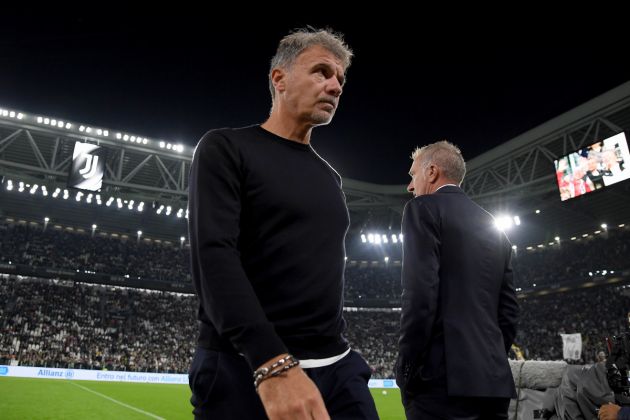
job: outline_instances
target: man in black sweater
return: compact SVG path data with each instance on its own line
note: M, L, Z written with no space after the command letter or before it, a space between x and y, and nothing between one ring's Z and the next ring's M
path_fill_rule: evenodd
M351 351L342 335L345 325L342 315L343 276L345 261L344 241L349 222L340 176L310 145L312 128L330 123L338 104L352 53L339 35L325 30L303 29L284 37L272 61L269 78L272 101L270 117L265 123L244 128L211 130L201 139L194 153L189 186L189 225L191 244L193 282L199 299L200 336L190 371L191 400L196 418L237 419L279 419L378 418L367 385L371 370L359 355Z

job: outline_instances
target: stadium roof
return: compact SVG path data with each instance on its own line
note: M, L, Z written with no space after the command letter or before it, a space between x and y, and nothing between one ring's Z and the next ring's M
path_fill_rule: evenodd
M166 140L146 138L140 135L84 123L57 120L53 116L35 115L19 110L0 109L0 171L4 185L0 192L0 214L31 220L41 220L45 215L64 225L79 225L88 228L94 223L105 229L134 233L140 228L150 236L167 239L178 238L186 233L185 219L179 209L186 209L187 177L192 151ZM603 222L612 225L630 222L630 181L561 203L555 181L554 159L611 135L630 129L630 82L627 82L469 161L467 176L463 187L470 196L495 215L501 214L518 215L523 223L509 235L520 246L549 242L556 236L565 237L596 231ZM403 185L378 185L345 178L343 186L351 214L353 234L370 229L398 229L404 203L410 198ZM71 192L68 200L41 195L42 184L52 193L55 188L65 189L75 141L97 144L108 149L106 172L101 193L103 205L86 202L87 193L76 202L76 192ZM16 192L19 180L30 186L37 184L39 188L34 194ZM120 198L123 208L104 206L109 197ZM162 205L172 207L171 214L155 214ZM7 192L6 183L10 178L17 187ZM144 201L146 206L143 212L137 212L138 203Z

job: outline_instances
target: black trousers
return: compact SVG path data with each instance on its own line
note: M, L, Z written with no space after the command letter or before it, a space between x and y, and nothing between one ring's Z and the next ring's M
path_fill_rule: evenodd
M417 380L409 385L409 389L401 389L401 396L407 419L412 420L422 419L431 420L435 419L452 420L507 420L507 416L510 400L509 398L469 397L462 397L448 396L445 377L427 381Z
M216 420L231 419L267 419L262 403L254 388L251 370L243 357L238 355L197 348L189 373L189 384L192 391L191 402L195 419L212 419ZM351 351L347 356L332 365L319 368L305 369L304 371L317 386L323 398L331 419L337 420L378 419L375 404L367 386L371 373L369 366L356 352Z

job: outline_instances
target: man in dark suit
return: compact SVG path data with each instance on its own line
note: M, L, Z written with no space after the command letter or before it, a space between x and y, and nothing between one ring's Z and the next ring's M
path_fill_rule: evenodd
M468 198L460 186L465 174L465 163L459 149L449 142L442 141L414 150L408 189L415 196L405 207L402 225L403 238L402 301L401 332L396 373L408 419L506 419L510 398L516 397L513 379L507 358L507 354L515 336L519 309L514 289L511 265L511 246L505 235L496 226L492 216Z

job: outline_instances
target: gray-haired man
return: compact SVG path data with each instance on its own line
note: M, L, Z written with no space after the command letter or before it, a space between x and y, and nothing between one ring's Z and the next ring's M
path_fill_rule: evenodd
M200 327L199 345L190 370L193 412L197 418L263 419L267 416L272 419L378 418L367 384L371 372L364 360L350 349L342 334L346 324L342 316L344 257L344 239L349 222L340 176L310 145L312 128L330 123L338 105L352 53L339 35L328 31L307 29L292 33L282 40L272 61L269 78L272 97L270 118L262 124L243 128L212 130L203 137L195 150L190 176L189 211L193 282L200 301L199 315Z

